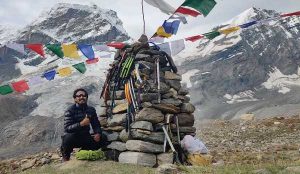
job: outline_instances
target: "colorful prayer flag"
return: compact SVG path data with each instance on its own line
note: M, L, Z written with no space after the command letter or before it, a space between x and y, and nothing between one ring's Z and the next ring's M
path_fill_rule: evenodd
M97 58L92 59L86 60L86 63L89 64L93 64L98 62L100 60Z
M184 40L182 39L178 40L172 41L170 43L171 47L172 55L173 56L177 55L178 53L185 49L185 47Z
M70 67L66 67L64 68L58 69L58 74L62 77L70 76L72 73L72 71Z
M193 36L185 38L186 41L189 41L194 42L204 37L203 35L197 35Z
M12 43L7 43L6 45L7 47L12 49L20 53L25 54L26 54L24 48L24 44Z
M56 74L56 70L50 70L52 71L45 72L43 75L46 79L50 81L51 80L53 80Z
M84 74L86 71L86 67L84 63L82 62L74 65L71 65L81 73Z
M26 44L25 47L28 48L37 53L43 57L45 57L44 50L43 49L43 45L41 44Z
M196 17L198 15L202 13L205 16L207 16L212 9L213 9L216 4L217 3L213 0L185 0L185 2L175 11L177 12L189 15Z
M172 36L172 34L166 33L163 27L161 25L157 30L156 34L161 37L165 37L168 38Z
M220 33L227 35L233 32L235 32L241 29L240 28L239 26L235 26L237 27L232 27L224 29L219 30Z
M89 59L93 59L95 58L95 54L93 50L92 45L84 44L78 44L78 47L84 55L85 56Z
M80 57L77 50L77 46L76 44L72 44L66 45L63 44L62 46L63 52L65 57L73 58L77 59L80 58Z
M46 47L59 57L62 58L64 57L64 54L62 50L61 44L47 44Z
M13 92L13 89L8 85L2 85L4 86L0 86L0 93L1 95L5 95Z
M149 39L149 42L159 43L163 43L164 42L164 38L163 37L155 36L157 37L153 37Z
M165 20L162 26L164 29L166 33L173 34L175 35L177 33L179 26L180 22L179 20L175 20L171 22L168 22Z
M221 33L218 31L214 31L207 33L203 34L206 38L211 40L220 35Z
M13 88L16 92L20 92L21 93L27 91L25 90L29 90L29 87L26 81L24 80L22 80L17 82L11 83L11 84Z

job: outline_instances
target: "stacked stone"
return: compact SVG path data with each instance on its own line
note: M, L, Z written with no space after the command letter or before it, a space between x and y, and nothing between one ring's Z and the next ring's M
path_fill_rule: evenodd
M107 151L109 157L114 160L124 163L132 163L151 167L165 163L171 163L173 159L172 153L164 152L164 143L165 135L161 127L167 122L167 118L170 118L170 130L173 143L177 143L177 130L175 116L177 116L179 123L179 130L181 140L186 134L195 135L194 118L193 114L195 107L189 102L188 91L181 84L182 76L172 72L172 68L168 65L168 60L165 55L158 54L158 51L152 49L137 54L135 58L135 64L139 63L145 65L150 68L140 69L140 73L143 79L146 80L145 85L139 97L141 102L139 111L136 112L134 121L130 126L130 133L125 131L125 124L127 108L127 103L124 90L120 90L116 91L115 106L112 110L112 118L106 118L108 113L104 112L100 116L101 127L108 132L108 140L112 142L108 147L109 151ZM157 76L155 60L159 59L160 90L158 90ZM111 103L109 99L107 103L109 107ZM111 110L106 108L103 110ZM137 91L135 96L138 96Z

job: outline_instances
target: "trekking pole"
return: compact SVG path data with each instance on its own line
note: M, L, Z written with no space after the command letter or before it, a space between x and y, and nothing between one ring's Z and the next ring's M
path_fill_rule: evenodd
M159 58L157 58L156 61L157 71L156 69L157 73L157 84L158 86L157 85L158 91L158 103L161 103L160 86L160 79L159 64Z
M163 125L167 127L166 128L168 131L168 127L170 122L170 116L172 115L168 114L167 117L166 125ZM165 135L164 142L164 152L166 152L166 147L167 139Z
M170 146L174 156L173 162L174 164L174 160L175 161L180 164L181 164L180 160L179 159L178 154L173 145L167 132L165 128L166 127L162 127L164 133Z
M180 136L179 125L178 116L177 115L175 116L176 122L177 134L178 144L180 144Z

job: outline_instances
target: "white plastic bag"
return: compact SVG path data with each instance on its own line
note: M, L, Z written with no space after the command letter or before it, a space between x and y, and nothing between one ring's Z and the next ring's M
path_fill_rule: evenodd
M202 141L190 135L186 135L181 142L181 146L182 148L190 153L194 153L207 154L208 152L208 150Z

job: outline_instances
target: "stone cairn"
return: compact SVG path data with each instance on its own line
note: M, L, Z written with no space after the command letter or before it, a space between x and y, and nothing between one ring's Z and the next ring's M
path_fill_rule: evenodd
M107 146L108 150L106 152L108 158L123 163L129 163L152 167L166 163L173 163L173 154L166 140L162 126L166 126L168 133L172 140L173 144L178 144L178 130L181 139L186 135L195 135L194 118L193 113L196 107L189 103L190 99L187 95L189 91L181 85L182 76L176 73L177 69L173 62L172 58L164 52L149 46L146 42L142 43L140 42L130 46L126 51L135 52L133 67L138 64L138 69L143 85L137 85L137 80L133 80L133 90L136 97L138 108L133 114L133 118L128 129L128 100L126 100L126 93L122 84L117 90L116 88L114 97L112 102L112 89L115 84L114 80L118 75L114 74L107 78L106 84L109 89L109 97L104 98L106 104L101 105L104 107L99 119L103 130L107 132L108 139L111 143ZM108 75L115 68L120 65L121 57L116 56L114 61L109 70ZM133 69L130 76L135 77L136 71ZM120 56L123 50L119 50ZM177 127L176 120L178 120L178 128ZM164 144L167 144L166 148Z

